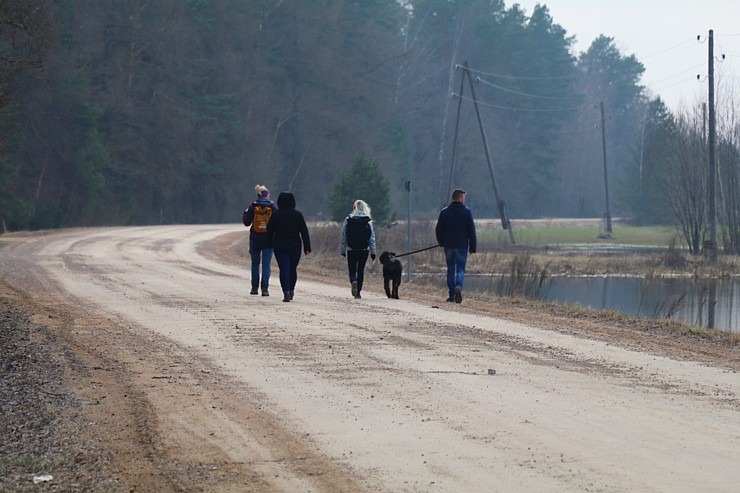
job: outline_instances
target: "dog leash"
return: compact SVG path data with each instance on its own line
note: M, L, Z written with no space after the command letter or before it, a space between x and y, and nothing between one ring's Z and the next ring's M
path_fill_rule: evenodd
M435 248L439 247L441 245L433 245L428 247L413 251L393 256L396 258L413 254L421 252Z

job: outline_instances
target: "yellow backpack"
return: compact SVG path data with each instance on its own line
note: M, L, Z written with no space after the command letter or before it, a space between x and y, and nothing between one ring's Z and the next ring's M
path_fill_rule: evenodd
M253 212L254 212L254 216L252 224L252 228L253 232L262 233L267 233L267 226L270 220L273 210L269 205L255 205Z

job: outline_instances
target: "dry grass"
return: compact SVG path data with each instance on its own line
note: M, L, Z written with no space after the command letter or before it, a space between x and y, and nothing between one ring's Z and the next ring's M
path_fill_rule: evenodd
M722 256L713 264L707 263L704 257L689 255L671 245L661 253L646 254L626 253L558 253L546 248L502 244L496 238L479 239L478 252L468 257L467 272L474 274L520 275L524 273L531 275L622 275L648 278L671 277L710 278L729 278L740 275L740 256ZM415 223L410 242L406 226L401 224L386 228L376 228L376 240L379 253L388 250L399 255L436 245L434 234L434 222ZM340 225L336 223L311 224L311 234L314 256L313 263L323 269L344 271L344 263L338 254L340 230ZM413 254L411 260L413 274L442 274L445 268L441 249L433 248L429 250ZM403 257L404 266L409 258Z
M506 274L511 272L512 266L524 257L532 272L546 270L549 275L629 275L649 278L682 276L696 278L727 278L740 275L740 256L722 256L713 264L708 264L702 256L692 256L677 248L674 243L660 253L647 254L619 253L559 253L547 247L519 246L501 242L499 238L488 235L480 235L477 253L468 257L467 272L481 274ZM410 242L405 223L386 228L376 228L376 237L379 253L385 250L401 254L436 245L433 221L414 223ZM314 253L318 256L329 256L321 265L328 267L335 264L333 257L338 253L340 225L336 223L311 224L311 234ZM438 248L414 254L411 260L414 273L441 273L444 269L443 256Z
M496 302L499 297L490 292L467 292L465 306L495 316L541 325L553 324L556 319L560 325L571 326L575 321L606 326L612 331L618 327L649 334L681 337L716 344L728 348L740 348L740 333L703 328L672 320L649 320L633 317L611 310L598 311L578 306L569 306L529 299L517 295L508 297L505 303ZM481 273L509 273L514 259L529 255L526 262L536 273L591 274L605 274L610 273L644 275L649 271L654 275L663 275L669 272L660 256L625 256L609 257L581 255L577 256L555 256L542 253L527 253L526 249L511 248L496 250L481 246L478 253L469 257L469 270ZM299 276L341 286L348 286L346 260L339 255L340 225L332 223L310 224L313 253L300 262ZM429 276L415 275L422 272L441 275L446 271L441 249L435 249L412 255L412 263L415 274L410 282L404 277L401 296L436 305L447 296ZM406 253L406 229L400 226L380 228L376 231L378 251L387 250ZM229 259L238 264L245 265L247 235L238 234L225 241ZM412 250L434 245L433 226L431 222L428 227L414 234L411 244ZM699 261L692 262L690 258L683 275L695 276L714 272ZM718 262L717 272L738 271L735 259L724 259ZM379 262L368 262L366 279L380 278L382 274ZM366 290L381 290L381 282L366 285Z

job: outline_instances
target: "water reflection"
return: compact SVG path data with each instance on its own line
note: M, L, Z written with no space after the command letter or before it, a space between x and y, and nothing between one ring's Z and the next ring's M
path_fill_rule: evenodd
M550 301L602 310L613 310L643 318L668 318L681 321L698 326L740 332L740 316L736 308L740 290L735 288L739 280L727 280L707 279L699 280L678 278L654 279L615 277L555 277L549 279L540 292L540 300ZM466 289L495 291L496 278L468 276L466 280Z

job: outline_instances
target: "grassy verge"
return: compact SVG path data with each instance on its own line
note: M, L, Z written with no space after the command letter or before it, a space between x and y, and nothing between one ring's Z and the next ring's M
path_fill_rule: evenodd
M542 248L550 246L578 244L583 245L605 245L616 244L641 246L668 247L676 238L676 232L673 228L665 227L653 227L615 226L609 239L604 237L599 226L586 225L582 226L559 226L536 223L532 226L523 225L519 227L515 226L514 235L517 244L532 247ZM499 245L506 245L509 241L508 233L499 229L483 230L481 236L483 240L490 240Z
M530 323L532 318L538 318L538 325L547 325L558 319L558 328L569 327L576 321L608 326L612 330L619 327L651 334L705 341L736 349L740 347L740 333L698 327L671 320L644 320L608 310L598 311L576 306L557 305L528 298L545 276L556 274L614 274L644 276L678 275L691 276L734 275L738 272L736 258L723 258L714 266L707 266L701 258L695 259L670 249L658 254L640 255L598 254L594 255L578 254L558 255L538 246L508 245L497 244L483 235L477 253L469 257L468 271L480 273L499 273L507 276L506 282L486 292L466 293L465 307L495 316ZM349 285L346 269L346 260L339 255L340 225L332 223L309 224L312 242L312 254L301 261L298 276L346 287L349 297ZM446 294L423 273L442 274L445 268L441 249L433 249L412 255L413 278L410 283L404 274L402 297L441 306ZM434 226L431 222L424 225L416 224L409 246L405 225L376 229L378 253L384 250L393 251L398 254L434 245ZM246 266L247 234L235 235L227 247L232 261ZM366 271L366 290L382 294L382 270L379 262L369 262ZM676 262L675 257L678 253L686 262ZM404 256L404 269L408 265Z
M510 273L512 264L518 262L525 256L532 271L545 271L550 275L627 275L643 277L680 276L699 278L724 278L740 275L740 257L721 255L716 263L708 264L702 256L694 256L677 246L675 231L665 227L642 227L614 226L611 241L599 238L599 227L587 222L582 226L564 226L559 223L536 221L517 228L514 233L517 244L508 243L508 234L492 221L481 221L478 225L478 253L469 257L467 270L473 273ZM434 222L414 222L410 240L405 224L376 229L378 252L386 250L400 254L435 245ZM338 261L339 225L332 223L311 226L314 252L326 260L320 262L322 267L342 267ZM414 273L439 272L443 267L441 251L437 248L414 254L411 260ZM656 248L649 252L619 247L608 249L598 248L604 245L629 245ZM579 245L578 249L563 249L563 245Z

